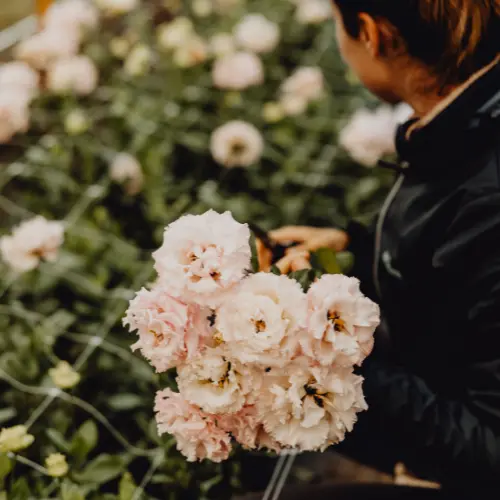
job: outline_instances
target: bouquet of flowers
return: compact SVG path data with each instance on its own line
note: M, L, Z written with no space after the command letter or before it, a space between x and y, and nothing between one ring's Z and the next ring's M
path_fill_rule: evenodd
M247 449L268 449L276 452L324 450L329 446L340 442L355 424L358 412L367 409L362 390L362 378L354 373L354 367L361 364L373 348L373 333L379 323L379 307L361 293L358 280L339 274L325 274L320 270L306 270L294 275L281 275L274 266L270 272L259 272L254 239L248 226L237 222L229 212L221 214L210 211L202 215L187 215L166 227L163 245L153 254L159 279L150 289L142 288L131 302L123 323L140 336L133 349L139 349L159 373L176 368L178 393L168 388L157 393L155 407L159 432L174 435L179 450L190 461L209 459L217 463L228 458L234 440Z

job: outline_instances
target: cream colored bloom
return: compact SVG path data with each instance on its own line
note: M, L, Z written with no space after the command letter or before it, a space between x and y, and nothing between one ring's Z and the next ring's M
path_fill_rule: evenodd
M62 389L68 389L73 387L79 383L81 378L80 374L76 371L73 368L68 362L64 361L60 361L54 368L49 369L48 373L54 384L58 387Z
M9 428L2 428L0 432L0 453L15 452L19 451L28 447L34 442L34 436L28 433L27 428L23 425L17 425Z
M0 93L11 92L26 94L28 101L38 93L39 85L39 74L35 71L27 64L21 61L15 61L0 65Z
M264 16L260 14L247 14L236 27L234 31L234 35L237 42L241 47L247 50L258 53L267 53L273 51L279 43L280 37L280 31L278 25L270 21Z
M220 33L215 35L210 39L209 43L211 54L217 57L222 57L229 54L234 53L236 49L235 42L232 34L228 33Z
M139 6L140 2L139 0L94 0L94 2L100 10L101 9L106 14L112 16L120 15L125 14L135 9Z
M157 30L157 39L159 47L165 50L172 50L183 46L195 33L192 21L186 17L181 16L168 23L161 24Z
M262 113L264 120L269 123L275 123L281 121L285 116L285 111L281 103L275 102L269 102L264 105Z
M69 469L66 459L65 455L58 453L51 453L45 460L45 466L49 475L53 477L61 477L66 475Z
M129 54L125 61L124 68L125 72L132 76L140 76L146 74L150 69L152 62L153 58L153 54L151 50L147 45L139 44L134 47Z
M83 110L79 109L74 109L69 112L65 118L64 123L65 130L69 135L76 136L82 134L88 130L90 126L90 122L87 114Z
M291 115L296 115L305 111L309 103L322 97L325 91L324 84L324 77L320 68L314 67L300 67L289 77L284 81L281 87L281 103L287 113Z
M64 227L61 222L49 221L41 216L37 216L24 222L14 229L11 235L0 237L0 251L4 260L8 264L14 269L21 272L29 271L37 267L41 259L51 261L55 261L58 255L58 251L63 241Z
M262 63L258 56L250 52L238 52L221 57L215 61L212 74L214 86L221 89L236 90L243 90L249 87L263 84L264 80L264 68Z
M52 92L60 94L69 93L74 93L78 95L87 95L93 92L97 87L99 75L97 68L92 60L86 56L80 55L69 58L59 60L49 67L47 78L47 86Z
M231 121L215 130L212 135L210 148L213 158L219 163L229 168L240 166L247 167L259 161L263 153L264 147L264 141L262 135L257 128L247 122L239 121Z
M213 5L212 0L192 0L192 10L194 15L201 18L207 17L211 15L213 11Z
M0 87L0 144L8 143L16 133L26 133L29 127L30 119L29 107L30 95L22 90L16 90L12 88L7 88L4 92Z
M110 51L114 57L118 58L123 60L128 54L131 48L130 42L124 37L115 37L110 41L109 46Z
M109 174L111 179L116 182L124 185L126 192L130 195L136 195L142 189L144 178L141 165L135 157L125 152L121 152L115 156L109 167Z
M58 2L53 3L47 11L44 17L43 21L45 28L61 32L70 30L79 32L80 33L97 28L99 20L99 15L98 10L94 7L93 3L86 0L63 0Z
M202 63L208 58L208 46L202 38L196 35L194 35L186 41L183 45L175 50L173 56L174 63L178 66L184 68L192 67Z
M298 2L296 17L298 21L303 24L318 24L332 18L332 7L328 0L303 0Z
M307 99L299 95L293 94L284 94L280 99L279 103L287 116L297 116L303 114L307 110L309 103Z

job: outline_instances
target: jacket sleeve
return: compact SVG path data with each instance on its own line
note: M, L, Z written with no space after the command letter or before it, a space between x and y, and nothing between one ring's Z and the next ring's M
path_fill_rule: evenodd
M403 454L401 458L413 472L422 477L437 480L443 483L466 481L472 478L489 483L500 479L500 193L496 193L470 196L451 224L434 256L433 265L453 281L453 293L461 307L465 307L467 335L463 371L457 378L453 393L459 395L452 399L435 392L422 378L399 367L394 367L376 360L368 361L363 368L366 398L370 407L367 415L372 427L397 439Z

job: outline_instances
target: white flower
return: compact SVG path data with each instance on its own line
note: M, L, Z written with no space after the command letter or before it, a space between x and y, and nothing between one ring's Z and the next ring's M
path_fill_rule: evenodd
M53 477L60 477L64 476L68 473L69 467L64 454L58 453L51 453L45 460L45 466L49 475Z
M60 388L64 389L68 389L73 387L78 384L81 378L80 374L76 371L73 368L68 362L64 361L60 361L55 367L48 370L49 375L55 385Z
M165 231L163 244L153 255L160 282L167 285L171 294L199 304L214 307L244 278L251 266L250 232L247 224L241 224L234 220L230 212L221 214L211 210L200 216L188 215L182 217L168 226Z
M267 390L262 390L256 403L259 417L262 421L265 429L281 446L294 448L303 451L324 451L328 446L341 442L345 437L346 432L351 432L357 419L357 413L367 409L362 390L362 377L354 375L350 369L334 370L330 368L310 367L302 360L298 360L287 367L287 371L270 381Z
M9 428L2 428L0 432L0 453L17 452L30 446L34 440L34 436L28 433L26 426L22 425L17 425Z
M40 215L24 222L14 229L11 235L0 238L0 251L5 262L17 271L29 271L37 267L41 259L52 261L57 259L59 248L63 242L64 227L61 222L49 221Z
M136 195L142 189L144 178L141 165L135 157L130 154L125 152L116 154L109 166L109 174L111 179L116 182L125 186L125 191L130 195Z
M209 42L210 48L211 53L216 57L221 57L235 52L236 48L234 39L232 35L228 33L220 33L215 35L211 38Z
M321 364L327 366L334 364L345 366L360 365L373 349L373 335L380 322L380 311L377 305L361 293L358 280L341 275L324 275L321 279L315 282L308 291L309 324L308 329L301 337L301 345L305 354Z
M30 117L28 105L30 98L28 94L22 90L17 90L10 88L4 91L0 87L0 144L9 142L16 133L26 133L29 127Z
M131 48L129 40L124 37L115 37L110 41L109 45L109 49L113 56L119 59L125 59Z
M168 23L161 24L157 30L157 39L160 47L165 50L172 50L183 46L194 34L194 29L192 21L189 18L180 16Z
M264 70L263 65L259 57L252 53L248 52L238 52L233 54L229 54L216 60L214 64L212 75L214 86L221 89L238 90L242 90L249 87L263 84L264 80Z
M124 68L125 72L131 76L140 76L146 74L149 70L151 66L153 58L153 54L151 50L147 45L139 44L134 47L131 51L127 57L125 61Z
M211 139L210 149L213 157L217 162L229 168L238 166L245 167L249 166L259 161L263 153L264 145L263 137L257 128L250 124L242 121L231 121L220 127L213 132Z
M26 94L28 101L38 93L39 83L39 74L35 71L26 63L19 61L15 61L4 64L0 66L0 93L13 92Z
M64 123L65 130L69 135L76 136L82 134L87 131L90 127L90 121L88 115L81 109L76 108L70 111L65 118Z
M339 141L342 147L346 149L353 159L363 165L370 167L375 166L379 159L385 155L391 154L395 153L395 137L397 126L411 116L412 110L408 105L401 105L395 108L384 105L373 111L366 109L360 109L354 113L349 122L340 134Z
M132 346L133 350L140 349L143 355L148 359L158 372L163 372L185 361L193 358L201 351L212 334L209 319L212 311L203 309L196 306L188 305L170 295L166 289L161 287L155 287L151 290L141 289L130 303L123 324L129 326L131 331L137 330L139 337L138 342Z
M246 402L246 396L252 391L258 392L259 383L257 379L252 376L252 372L233 360L226 358L223 351L216 349L207 350L197 358L179 366L177 370L178 374L177 381L180 393L190 402L198 406L205 412L214 414L223 413L234 413L240 410Z
M307 305L306 296L298 282L285 276L279 276L269 273L258 273L246 278L232 300L224 302L216 314L216 332L232 357L243 363L257 363L264 366L282 365L290 360L297 352L299 334L307 323Z
M108 15L120 15L125 14L135 9L139 6L139 0L94 0L95 4Z
M332 18L332 8L328 0L304 0L299 2L298 3L296 17L298 21L303 24L318 24Z
M196 35L194 35L186 41L183 45L174 51L173 59L175 64L180 67L185 68L192 67L205 61L208 56L208 47L204 40Z
M87 0L65 0L53 3L47 11L44 17L44 25L46 29L56 30L60 32L69 30L83 32L97 28L99 20L99 13L92 3Z
M26 62L31 66L37 69L45 69L51 64L58 59L71 57L77 54L80 43L79 37L77 31L46 29L17 44L15 51L16 58Z
M192 10L194 15L201 18L210 16L213 10L212 0L192 0Z
M236 41L245 49L258 53L267 53L273 51L279 43L280 37L280 31L278 25L270 21L264 16L260 14L247 14L236 27L234 33Z
M287 114L292 115L297 115L302 113L306 110L309 103L320 98L324 95L324 77L321 69L314 67L300 67L289 77L284 81L281 87L281 103Z
M69 58L61 59L50 66L47 77L47 86L52 92L60 94L69 93L74 93L78 95L87 95L91 93L96 89L99 77L97 68L91 59L86 56L80 55Z

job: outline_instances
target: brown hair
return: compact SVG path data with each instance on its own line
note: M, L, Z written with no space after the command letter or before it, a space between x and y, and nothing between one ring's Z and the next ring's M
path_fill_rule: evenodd
M500 0L334 0L342 15L344 24L348 34L356 38L360 35L359 14L365 13L381 21L382 49L387 52L404 47L408 54L430 67L442 86L465 82L473 74L494 60L500 52Z

